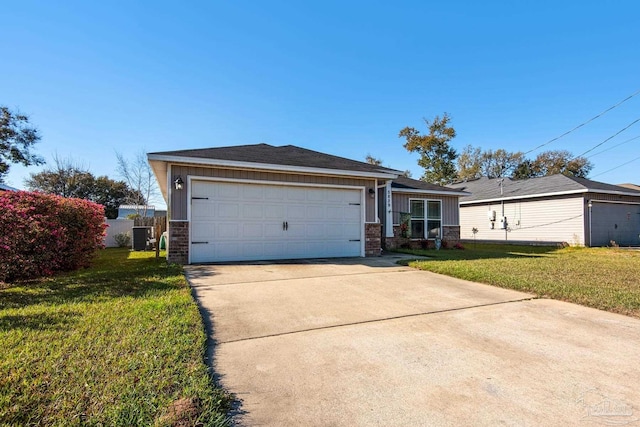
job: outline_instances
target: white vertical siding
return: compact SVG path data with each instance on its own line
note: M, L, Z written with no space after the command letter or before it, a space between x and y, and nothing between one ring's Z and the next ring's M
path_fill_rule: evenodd
M508 230L500 229L500 219L502 212L501 203L468 206L462 205L460 211L461 239L474 239L472 229L477 227L478 231L474 238L478 240L548 242L566 242L572 245L585 245L584 208L583 197L575 197L522 201L504 202L504 214L507 218ZM493 209L496 213L495 229L490 228L491 224L487 212Z

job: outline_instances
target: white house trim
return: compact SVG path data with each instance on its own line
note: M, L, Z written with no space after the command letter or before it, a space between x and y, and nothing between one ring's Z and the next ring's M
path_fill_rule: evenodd
M385 207L386 211L385 218L385 237L390 238L394 237L393 224L393 206L392 189L391 180L386 181L385 198Z

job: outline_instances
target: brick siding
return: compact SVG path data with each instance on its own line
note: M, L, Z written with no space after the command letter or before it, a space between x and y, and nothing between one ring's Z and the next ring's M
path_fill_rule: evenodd
M365 223L365 256L369 257L376 256L380 256L382 248L381 245L381 224L377 223Z
M182 264L188 264L189 256L189 222L183 221L170 221L168 232L169 236L168 249L168 262Z

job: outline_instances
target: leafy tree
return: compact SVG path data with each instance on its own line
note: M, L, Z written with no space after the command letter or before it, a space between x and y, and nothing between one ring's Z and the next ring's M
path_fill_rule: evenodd
M546 176L556 174L561 174L570 175L582 178L586 178L594 165L587 159L583 157L574 157L568 150L550 150L541 153L533 160L526 160L521 162L516 168L513 174L514 179L524 179L533 177Z
M407 139L404 147L410 152L417 152L421 156L417 163L426 170L421 178L424 181L445 185L453 182L456 177L456 172L455 161L457 157L457 152L448 144L456 135L454 128L449 125L450 117L446 112L442 117L436 116L432 121L424 120L429 130L429 134L421 135L419 131L411 127L406 127L399 132L399 137Z
M512 173L523 160L525 156L520 152L509 152L503 149L498 149L494 151L490 150L486 151L482 154L482 169L483 175L492 178L496 178L505 177L512 174Z
M118 207L123 204L128 203L128 200L135 199L140 200L141 194L132 189L123 181L118 181L111 179L106 176L98 176L94 182L94 192L92 200L97 203L105 206L105 215L107 218L114 219L118 217ZM143 197L144 204L147 205Z
M25 181L28 188L33 191L39 191L49 194L53 194L65 197L71 197L83 199L88 199L92 191L93 175L80 165L74 163L70 160L66 160L54 157L55 165L39 173L32 173Z
M480 178L482 175L482 152L481 148L475 148L471 145L467 145L460 154L457 160L457 179L463 181Z
M146 207L147 203L155 198L159 193L157 183L153 172L147 160L146 153L142 151L136 154L133 159L129 160L125 158L122 154L116 152L117 162L118 163L117 170L120 176L133 191L130 198L127 203L138 206L142 206L142 209L136 209L136 213L142 216L146 216Z
M11 164L21 164L25 166L38 165L45 163L42 158L31 152L31 149L40 139L37 129L29 125L29 118L25 115L13 112L4 106L0 106L0 182L4 182L4 178L8 173Z
M466 180L475 179L484 176L491 178L496 178L508 176L523 162L524 157L521 152L509 152L503 149L482 151L481 148L475 148L469 145L463 149L462 153L458 156L457 172L459 180Z
M129 188L125 182L112 180L105 176L96 177L80 165L75 164L71 161L55 158L55 167L46 170L39 173L32 173L25 182L30 190L67 197L85 199L103 205L105 209L105 216L110 219L117 218L119 205L127 203L133 198L140 196Z

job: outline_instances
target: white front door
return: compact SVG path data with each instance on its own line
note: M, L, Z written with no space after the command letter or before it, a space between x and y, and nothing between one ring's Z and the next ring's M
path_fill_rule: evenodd
M314 187L283 185L204 181L193 180L191 186L191 234L190 257L192 263L230 261L362 256L363 219L362 190L354 189Z

